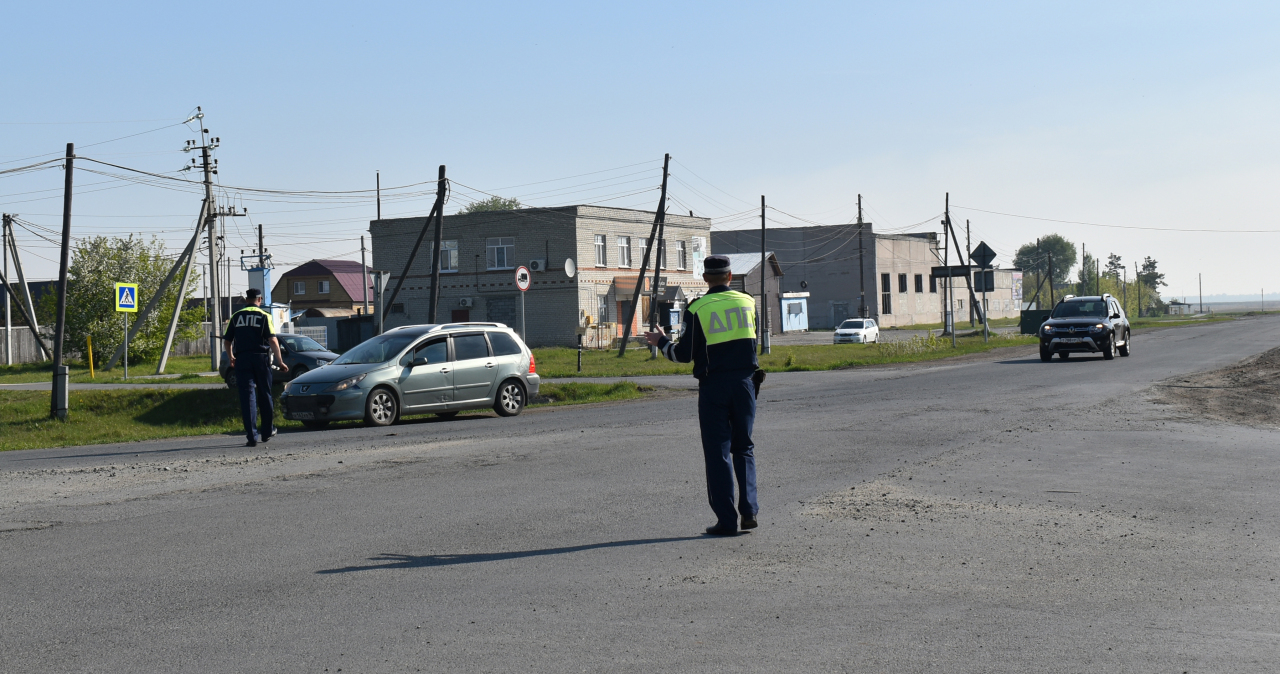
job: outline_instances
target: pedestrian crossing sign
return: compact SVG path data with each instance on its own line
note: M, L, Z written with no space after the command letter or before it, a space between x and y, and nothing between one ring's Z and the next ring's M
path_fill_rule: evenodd
M138 284L115 283L115 308L117 312L137 312L137 294Z

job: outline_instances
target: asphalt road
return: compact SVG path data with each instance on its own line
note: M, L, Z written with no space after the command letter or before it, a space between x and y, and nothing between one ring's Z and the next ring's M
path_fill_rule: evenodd
M1205 422L1151 400L1153 385L1188 372L1223 366L1280 344L1280 318L1269 317L1139 334L1130 359L1073 358L1045 364L1027 347L1000 350L984 359L903 367L769 375L757 424L762 527L745 536L710 539L699 534L710 522L691 394L680 390L642 402L534 410L514 419L484 417L283 435L253 451L229 437L0 453L0 671L203 672L809 671L832 672L1272 672L1280 658L1276 431Z

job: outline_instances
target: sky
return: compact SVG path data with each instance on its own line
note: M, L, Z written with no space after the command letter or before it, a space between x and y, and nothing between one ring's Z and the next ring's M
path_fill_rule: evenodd
M1280 39L1280 5L1273 3L1082 2L1070 3L793 2L507 3L99 3L8 3L0 11L6 30L0 113L0 172L61 156L68 142L77 143L72 235L160 236L173 251L188 241L201 203L195 186L164 179L135 182L141 175L88 160L190 180L182 147L200 127L182 123L201 105L204 126L219 139L219 200L250 212L225 224L232 254L253 247L257 224L282 269L324 256L359 259L360 240L377 208L371 191L381 172L384 216L425 215L433 199L433 181L443 163L453 186L447 213L494 193L537 206L591 203L654 210L664 153L672 154L670 209L712 217L715 228L759 227L759 197L766 196L770 227L849 222L856 217L858 193L878 232L937 231L949 192L953 220L993 247L1006 267L1019 246L1055 232L1099 255L1118 253L1129 267L1150 255L1167 277L1166 297L1195 296L1200 274L1205 295L1280 291L1280 274L1267 256L1280 242ZM57 161L43 170L0 175L0 211L20 214L17 233L29 279L57 276L55 241L61 225L63 171ZM236 270L232 289L244 290L245 274Z

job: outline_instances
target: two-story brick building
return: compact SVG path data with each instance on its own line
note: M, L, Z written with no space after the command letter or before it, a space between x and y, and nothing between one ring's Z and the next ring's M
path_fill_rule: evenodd
M364 289L361 285L363 267L358 261L340 260L312 260L281 274L270 293L273 303L289 303L294 311L314 309L341 309L355 314L363 309Z
M539 267L525 296L526 336L530 346L575 345L578 334L584 334L589 346L608 346L623 332L619 323L634 296L636 281L655 214L639 210L582 205L551 208L528 208L444 216L442 231L439 321L495 321L520 329L520 291L515 287L514 271L518 266ZM665 324L692 299L706 292L701 277L701 261L709 249L710 219L668 213L666 219L662 277L666 278L666 290L657 297L660 322ZM371 221L373 267L389 273L388 293L398 283L413 245L427 220L423 217ZM429 306L433 230L431 230L407 274L403 290L386 312L385 327L432 322ZM642 327L649 312L650 295L644 294L633 323L632 334ZM566 274L566 260L573 260L576 274ZM650 287L654 259L642 288Z

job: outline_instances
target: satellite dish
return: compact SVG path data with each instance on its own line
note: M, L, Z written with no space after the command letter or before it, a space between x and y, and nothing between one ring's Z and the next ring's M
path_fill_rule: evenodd
M577 271L575 261L571 258L566 258L564 265L564 270L567 276L571 278L576 275Z

